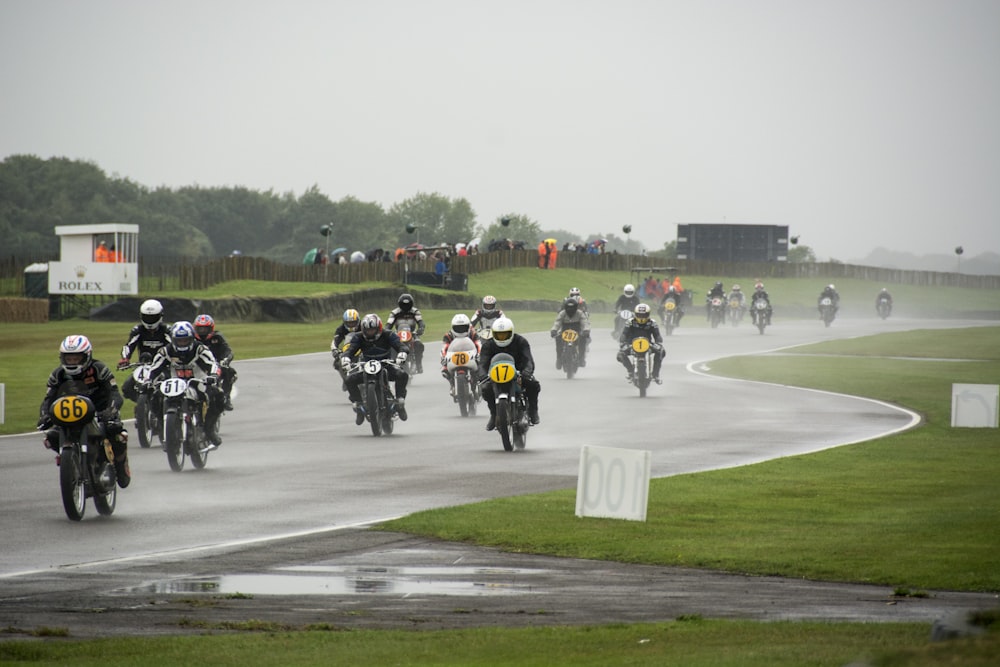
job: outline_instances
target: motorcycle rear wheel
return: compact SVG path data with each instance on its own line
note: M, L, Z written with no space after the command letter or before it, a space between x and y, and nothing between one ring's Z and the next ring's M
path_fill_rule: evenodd
M183 470L185 463L185 448L184 437L182 431L183 425L183 421L179 413L175 412L167 414L164 427L166 444L166 451L169 465L172 471L179 472Z
M513 451L513 446L511 438L511 412L509 400L505 398L501 398L496 401L496 429L500 434L504 451Z
M136 400L135 411L135 424L139 442L141 448L149 448L153 437L153 423L152 415L150 411L150 398L144 394L140 394Z

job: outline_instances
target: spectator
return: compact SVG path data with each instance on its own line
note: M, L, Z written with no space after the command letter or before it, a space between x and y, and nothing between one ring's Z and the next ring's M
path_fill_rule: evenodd
M106 242L101 240L94 252L94 262L112 262L111 252L107 247Z

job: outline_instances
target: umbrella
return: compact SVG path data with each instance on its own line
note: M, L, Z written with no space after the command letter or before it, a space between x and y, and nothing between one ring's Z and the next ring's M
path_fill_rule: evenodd
M314 263L315 257L318 250L317 248L312 248L304 255L303 260L303 264L310 264Z
M343 247L339 247L330 251L330 256L334 256L340 253L345 253L347 252L347 248Z
M421 249L425 246L419 243L415 242L411 243L406 246L407 249Z
M554 238L547 238L549 239L544 239L543 243L549 243L556 244L557 242L558 241Z
M454 247L456 251L462 249L466 247L466 243L455 243Z
M481 237L475 237L475 238L471 240L468 242L468 246L475 246L479 245L481 241Z

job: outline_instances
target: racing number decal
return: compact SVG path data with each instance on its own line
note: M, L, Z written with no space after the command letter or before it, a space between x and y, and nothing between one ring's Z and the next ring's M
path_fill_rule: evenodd
M649 340L643 337L639 337L632 340L632 347L633 351L640 354L644 353L648 351L650 346Z
M490 368L489 375L492 381L496 383L501 384L512 381L514 378L517 370L513 364L505 362L501 362L494 365Z
M74 423L83 419L87 416L88 410L87 402L79 396L65 396L58 399L52 406L53 414L61 421L67 423Z
M572 329L567 329L562 332L561 336L562 340L566 342L571 343L577 340L578 336L578 332Z
M468 353L463 351L455 351L451 356L452 363L457 366L463 366L469 363L470 357Z

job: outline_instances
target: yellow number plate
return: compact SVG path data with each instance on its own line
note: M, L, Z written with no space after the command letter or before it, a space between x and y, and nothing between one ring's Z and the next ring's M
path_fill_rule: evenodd
M516 367L511 363L501 362L494 365L490 368L489 375L492 381L496 383L504 383L512 381L515 377L516 373Z
M675 309L676 308L676 304L672 301L667 301L664 305L664 306L667 311L671 311Z
M86 400L79 396L65 396L56 400L52 406L52 414L59 420L65 423L74 423L82 420L86 418L88 414L88 405Z
M463 366L469 363L470 359L469 353L462 351L457 351L451 354L451 359L452 363L457 366Z
M648 351L650 346L649 340L643 337L639 337L632 340L632 347L633 351L640 354L644 353Z
M578 336L578 332L572 329L565 329L561 335L562 339L566 342L573 342L577 340Z

